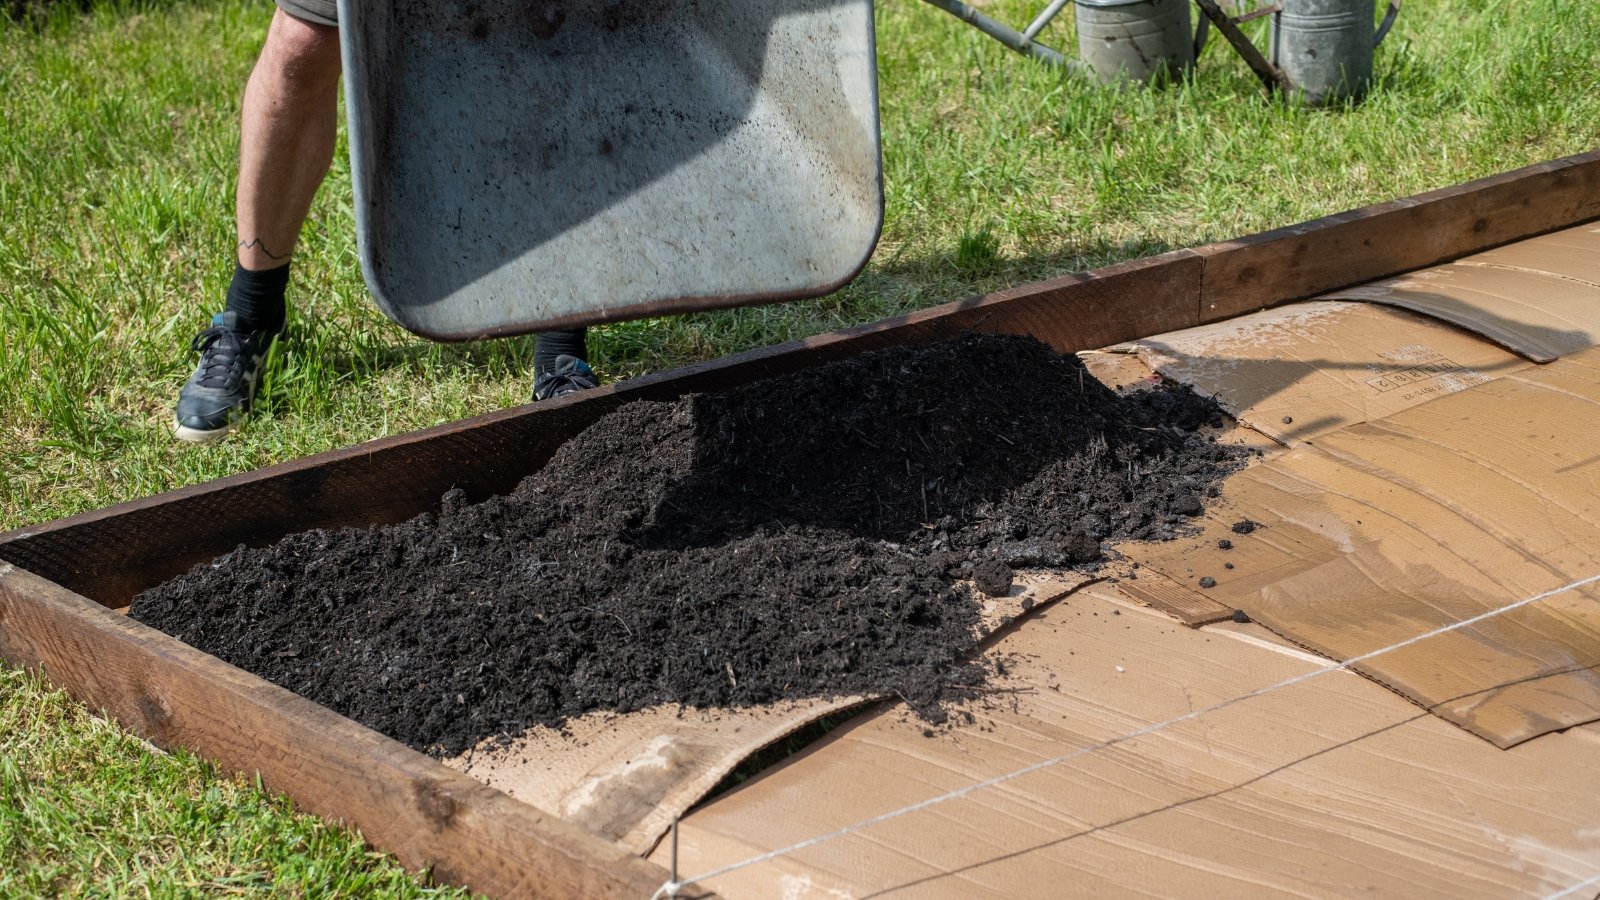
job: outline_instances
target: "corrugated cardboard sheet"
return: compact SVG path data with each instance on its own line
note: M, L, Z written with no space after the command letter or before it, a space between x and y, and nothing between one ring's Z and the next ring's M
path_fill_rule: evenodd
M1203 535L1171 544L1128 548L1129 554L1177 582L1192 586L1205 575L1218 582L1205 597L1243 610L1302 645L1342 660L1600 572L1600 350L1587 352L1382 419L1321 437L1315 445L1282 454L1236 477L1227 487L1228 510L1209 521ZM1362 665L1362 671L1502 747L1600 715L1600 593L1586 587ZM1250 534L1234 534L1228 524L1241 518L1260 523ZM1215 548L1221 538L1234 544L1228 552Z
M1600 739L1589 729L1546 737L1506 754L1356 676L1337 671L1077 758L706 882L727 897L1277 897L1544 897L1600 871ZM890 712L859 719L835 731L810 751L686 817L680 827L679 871L686 878L849 825L1313 671L1318 661L1247 633L1255 625L1193 630L1118 602L1110 591L1092 587L1055 606L997 645L1013 662L1012 693L978 711L975 722L930 739L921 724ZM669 862L665 844L651 858Z
M1600 342L1600 226L1590 224L1535 238L1462 259L1457 262L1326 294L1323 299L1364 300L1412 309L1476 332L1533 360L1544 363Z
M1165 577L1128 584L1132 595L1191 624L1218 619L1237 607L1302 645L1341 660L1600 572L1600 353L1588 350L1539 368L1504 367L1506 374L1384 417L1313 436L1309 444L1264 462L1228 482L1225 506L1211 513L1201 535L1175 543L1125 546L1124 553ZM1600 716L1600 590L1579 590L1360 666L1362 672L1502 747ZM1305 393L1293 381L1284 387L1317 411L1355 408L1343 398L1361 393L1361 384L1332 376ZM1259 393L1262 382L1243 378L1237 385L1201 366L1199 378L1224 398ZM1247 534L1234 533L1232 524L1246 519L1261 525ZM1367 352L1359 342L1351 342L1350 358ZM1203 576L1216 580L1208 591L1197 588ZM1210 614L1196 615L1195 606L1210 603ZM1235 402L1245 415L1257 407Z
M1377 419L1446 393L1459 391L1527 367L1530 363L1470 333L1405 311L1358 303L1314 302L1281 307L1218 323L1136 341L1114 349L1133 353L1161 375L1215 397L1245 424L1288 445L1361 422Z
M1007 635L993 650L1008 658L1012 680L970 723L934 737L893 708L865 713L778 768L690 814L681 826L679 871L688 878L1075 751L1081 756L707 880L708 886L734 897L1386 896L1390 897L1553 896L1600 876L1600 724L1600 660L1600 589L1566 590L1504 614L1363 661L1359 676L1343 669L1252 697L1254 691L1412 638L1600 573L1600 349L1600 226L1588 225L1335 295L1404 308L1313 301L1084 356L1102 380L1142 388L1157 374L1196 386L1281 447L1230 480L1194 535L1171 543L1122 545L1121 583L1083 590ZM1217 704L1225 706L1124 741L1133 732Z

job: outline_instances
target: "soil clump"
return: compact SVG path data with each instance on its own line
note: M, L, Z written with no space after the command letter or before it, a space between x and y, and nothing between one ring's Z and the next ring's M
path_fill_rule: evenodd
M943 700L983 681L975 634L979 606L970 579L1001 592L1013 569L1094 564L1104 540L1173 538L1245 453L1216 443L1201 426L1222 424L1219 407L1185 388L1161 388L1120 396L1087 374L1081 362L1026 337L969 335L927 347L896 347L722 392L622 406L573 439L511 494L469 506L458 491L443 497L439 510L397 525L294 534L267 548L238 550L138 596L132 616L421 750L454 756L482 739L601 710L625 712L663 703L736 707L808 696L897 695L936 722Z

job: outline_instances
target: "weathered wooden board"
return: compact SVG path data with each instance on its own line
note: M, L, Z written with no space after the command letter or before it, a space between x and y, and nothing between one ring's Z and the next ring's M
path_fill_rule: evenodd
M1483 179L1198 249L1206 263L1200 315L1202 322L1210 322L1442 262L1600 217L1600 151L1534 165Z

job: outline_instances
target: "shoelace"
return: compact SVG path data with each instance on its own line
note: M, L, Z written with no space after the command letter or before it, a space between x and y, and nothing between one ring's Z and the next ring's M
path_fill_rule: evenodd
M216 388L227 388L231 377L236 377L237 363L243 354L243 346L238 333L220 326L212 326L198 334L191 343L191 350L201 353L201 372L197 382L201 387Z
M549 399L574 391L596 386L596 382L592 374L580 372L566 373L549 375L542 386L542 392L545 398Z

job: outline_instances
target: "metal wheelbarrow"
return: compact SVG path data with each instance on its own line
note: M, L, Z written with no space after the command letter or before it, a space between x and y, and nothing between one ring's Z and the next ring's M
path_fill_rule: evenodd
M380 309L407 329L434 340L473 339L621 319L821 295L848 283L865 264L880 234L883 206L871 0L394 0L380 4L339 0L358 242L364 275Z

